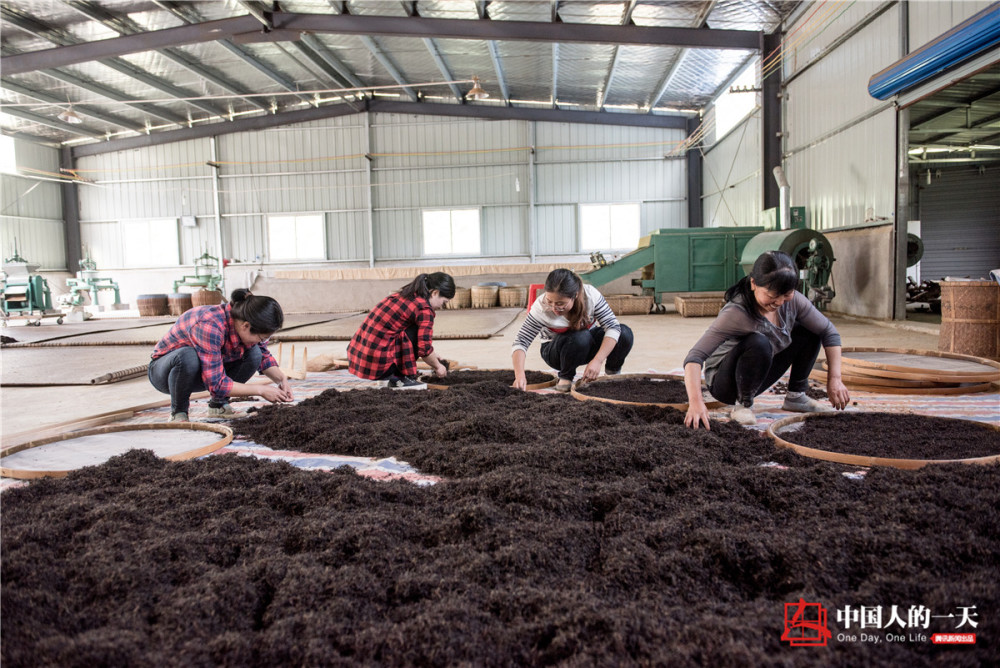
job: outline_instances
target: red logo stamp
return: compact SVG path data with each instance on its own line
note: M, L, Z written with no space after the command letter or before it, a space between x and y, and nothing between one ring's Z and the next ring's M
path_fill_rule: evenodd
M787 641L791 647L812 646L826 646L828 641L831 637L827 621L827 611L820 603L809 603L800 598L798 602L784 604L784 631L781 637L781 641Z
M976 634L972 633L938 633L932 635L931 639L933 644L976 644Z

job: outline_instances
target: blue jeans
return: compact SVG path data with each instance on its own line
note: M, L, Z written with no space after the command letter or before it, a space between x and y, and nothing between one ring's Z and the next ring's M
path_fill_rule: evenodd
M158 391L169 394L171 398L171 413L188 412L191 393L206 390L201 373L201 361L193 347L182 347L150 361L147 374L151 383ZM244 357L224 364L225 375L236 382L244 383L250 379L259 368L263 355L257 345L248 350ZM228 402L228 397L218 397L212 396L209 402L209 407L220 407Z
M555 336L552 340L541 345L541 357L551 367L559 370L558 378L573 381L578 366L588 364L596 355L602 344L606 331L600 327L587 330L569 331ZM632 330L626 325L620 324L621 330L619 338L614 348L605 361L606 370L619 371L631 349L634 341Z

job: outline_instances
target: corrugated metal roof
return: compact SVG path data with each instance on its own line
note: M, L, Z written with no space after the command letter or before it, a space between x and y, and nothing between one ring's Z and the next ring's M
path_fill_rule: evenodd
M800 3L759 0L698 0L667 2L648 0L419 0L407 3L387 0L290 0L281 3L279 15L345 15L352 20L390 20L363 34L324 28L301 37L264 27L274 5L253 0L67 0L63 2L5 0L0 8L0 59L75 45L90 47L101 40L122 52L107 56L87 47L82 61L43 67L37 54L24 71L4 72L0 84L0 130L7 134L72 145L297 110L373 96L410 101L411 90L432 114L437 104L514 108L524 106L613 113L660 114L701 109L755 52L752 48L677 46L670 42L679 29L698 29L695 39L720 31L772 32ZM223 33L224 40L210 41L207 32L154 49L138 50L116 38L186 27L199 30L208 21L230 22L251 15L259 19L248 34ZM621 43L619 27L662 31L663 45ZM477 76L491 98L477 103L455 98L471 88L470 77ZM57 118L72 103L84 122L72 126ZM328 91L359 86L377 89L338 96ZM443 22L463 24L458 35L438 31ZM596 37L585 30L606 29ZM546 35L549 25L559 41Z

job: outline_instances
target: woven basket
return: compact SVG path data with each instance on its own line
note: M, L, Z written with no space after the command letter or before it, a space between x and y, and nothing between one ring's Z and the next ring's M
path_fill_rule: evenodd
M1000 285L990 281L941 281L942 320L940 328L938 350L946 352L964 354L1000 360Z
M215 290L198 290L200 291L193 292L191 296L193 306L218 305L225 301L222 292Z
M491 308L497 306L498 300L499 286L473 286L471 289L471 304L472 308Z
M169 314L177 317L193 307L191 294L187 293L173 293L168 296L168 302Z
M636 315L647 314L652 310L654 298L650 296L620 295L610 295L605 298L612 311L617 315Z
M499 305L502 307L513 307L520 308L525 307L527 303L528 289L526 286L514 286L512 287L500 287L499 292Z
M471 289L468 288L456 287L455 295L446 305L446 309L465 309L471 307Z
M677 311L682 317L697 317L716 316L724 305L726 300L721 296L689 295L678 295L674 297L674 304Z

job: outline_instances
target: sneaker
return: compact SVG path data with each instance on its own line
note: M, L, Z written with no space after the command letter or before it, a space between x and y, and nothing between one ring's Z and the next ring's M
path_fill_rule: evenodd
M608 375L619 375L621 372L621 368L618 368L614 369L606 366L605 369L605 374Z
M796 398L791 398L787 394L782 405L782 410L792 412L802 413L823 412L831 412L834 410L832 406L820 402L803 394Z
M553 389L558 392L565 393L569 393L572 387L572 381L560 379Z
M208 406L208 416L211 418L223 418L227 419L241 416L243 414L234 410L231 405L231 404L227 403L218 407Z
M172 413L169 422L189 422L188 412L175 412L177 413Z
M751 408L737 403L730 412L730 419L742 425L752 426L757 424L757 419Z
M427 389L427 385L413 377L404 376L390 379L388 385L389 388L399 390L422 390Z

